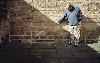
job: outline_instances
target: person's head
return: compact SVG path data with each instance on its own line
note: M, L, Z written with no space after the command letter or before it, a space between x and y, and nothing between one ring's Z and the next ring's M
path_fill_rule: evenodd
M74 6L70 3L67 3L66 5L66 9L71 10L73 7Z

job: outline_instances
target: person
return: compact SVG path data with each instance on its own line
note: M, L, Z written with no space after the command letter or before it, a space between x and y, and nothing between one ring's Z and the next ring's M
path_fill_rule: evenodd
M58 20L57 24L59 24L63 21L67 19L69 23L68 24L70 25L63 26L64 29L70 32L70 42L69 40L68 44L74 44L75 46L79 46L80 30L80 24L79 23L81 22L82 18L82 13L79 7L78 6L74 6L70 3L68 3L66 7L66 9L62 17Z

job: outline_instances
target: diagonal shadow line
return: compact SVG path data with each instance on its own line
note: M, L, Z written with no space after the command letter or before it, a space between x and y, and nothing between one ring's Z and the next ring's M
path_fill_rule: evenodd
M45 53L43 53L44 51L41 53L41 51L38 51L39 55L38 54L35 56L31 54L34 54L30 51L35 50L37 50L42 48L46 49L47 47L48 49L54 46L48 46L48 44L45 44L45 47L44 44L29 44L29 41L26 40L27 43L21 43L20 37L14 38L16 38L15 42L14 39L11 43L11 46L7 48L2 46L1 46L0 50L1 48L0 57L0 62L3 63L11 62L11 63L15 62L16 63L23 63L21 62L30 63L34 62L37 63L45 63L56 62L60 62L58 61L64 62L62 61L67 62L74 62L81 63L79 62L92 63L90 62L94 63L98 63L100 62L99 58L100 60L100 54L96 51L94 50L86 44L83 45L85 46L81 46L78 48L74 48L67 46L69 47L61 48L60 50L59 46L60 45L56 46L57 52L55 52L57 56L52 56L51 53L47 53L50 52L51 51L45 50L47 52ZM56 25L53 21L43 14L38 10L28 4L23 0L20 1L22 2L21 3L24 3L24 5L20 4L19 5L15 5L16 2L20 3L19 1L21 0L13 0L15 1L12 0L11 2L11 0L7 3L9 3L8 7L12 9L9 9L10 19L10 35L22 35L26 33L23 31L27 30L31 31L33 30L30 30L31 25L30 24L31 22L34 28L31 29L39 31L45 31L45 33L50 35L55 35L60 34L57 32L62 31L61 26L65 23L63 23L60 25ZM84 42L84 38L86 35L86 38L93 39L98 39L100 35L99 36L100 32L99 34L100 29L96 22L92 21L92 19L87 17L85 17L84 22L83 20L81 31L82 29L81 35L82 33L81 38L82 38L81 42ZM63 31L65 35L66 37L67 35L67 31L64 31L63 29ZM94 42L95 41L90 40L89 40L90 42L89 42L85 41L88 43L92 43L91 42L92 41L93 44ZM15 9L17 8L20 7L20 10ZM93 28L91 28L91 26L96 26ZM29 25L27 24L28 22L29 24ZM19 29L16 28L19 27ZM18 18L20 19L15 19ZM91 33L94 32L96 33ZM70 60L72 59L73 61ZM29 33L28 35L30 35ZM57 40L59 40L58 38ZM50 60L49 62L48 60L49 60ZM40 56L42 57L39 57ZM18 61L19 60L21 61Z

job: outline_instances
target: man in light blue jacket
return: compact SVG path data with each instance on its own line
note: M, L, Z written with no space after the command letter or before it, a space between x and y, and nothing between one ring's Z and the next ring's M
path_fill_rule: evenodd
M80 33L80 27L79 22L80 22L82 18L82 14L80 8L76 6L71 5L73 4L68 3L67 7L65 8L67 8L62 17L58 20L57 24L61 23L62 21L67 19L69 23L68 29L67 26L63 27L64 29L70 32L70 42L67 44L74 44L75 46L79 46L78 43L79 43Z

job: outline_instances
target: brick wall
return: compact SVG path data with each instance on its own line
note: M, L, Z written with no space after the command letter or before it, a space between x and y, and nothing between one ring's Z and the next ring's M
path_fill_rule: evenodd
M69 41L69 32L63 29L62 27L68 23L64 22L58 25L55 23L59 18L61 16L65 9L66 3L70 2L80 7L83 13L84 17L81 28L81 42L86 43L92 43L96 42L97 43L100 36L100 21L99 23L100 17L100 1L98 0L11 0L7 2L8 18L8 22L5 22L1 21L0 24L1 28L4 29L9 28L7 29L9 37L8 37L10 42L12 43L11 46L12 48L10 53L14 52L14 56L15 55L19 58L28 59L26 58L31 58L29 61L32 60L33 57L37 56L39 59L41 58L43 62L44 63L65 63L68 61L72 63L75 61L77 63L83 62L84 63L91 63L92 61L92 59L96 59L94 61L95 63L99 63L98 60L98 58L99 54L95 51L89 47L85 44L85 46L80 48L73 48L69 46L67 49L63 48L67 45L65 43ZM0 35L2 35L2 31L1 33ZM100 52L99 48L98 51ZM97 57L94 56L98 55L97 56ZM52 57L52 62L51 60ZM93 58L91 58L92 56Z
M100 10L99 11L100 2L97 0L94 1L90 0L81 1L79 0L75 1L75 0L68 1L68 0L67 1L61 0L38 0L40 1L34 0L35 1L31 0L12 0L14 1L10 1L8 4L10 20L10 36L11 40L25 40L27 39L31 41L32 42L38 42L52 40L50 41L57 39L62 39L60 40L68 39L69 37L69 32L65 31L62 27L64 25L66 25L66 23L63 23L59 25L58 25L53 22L56 22L62 14L64 12L66 3L70 2L80 7L83 13L84 17L83 22L82 20L81 33L81 40L96 41L98 40L100 28L99 29L100 22L99 24L100 14L99 16Z

